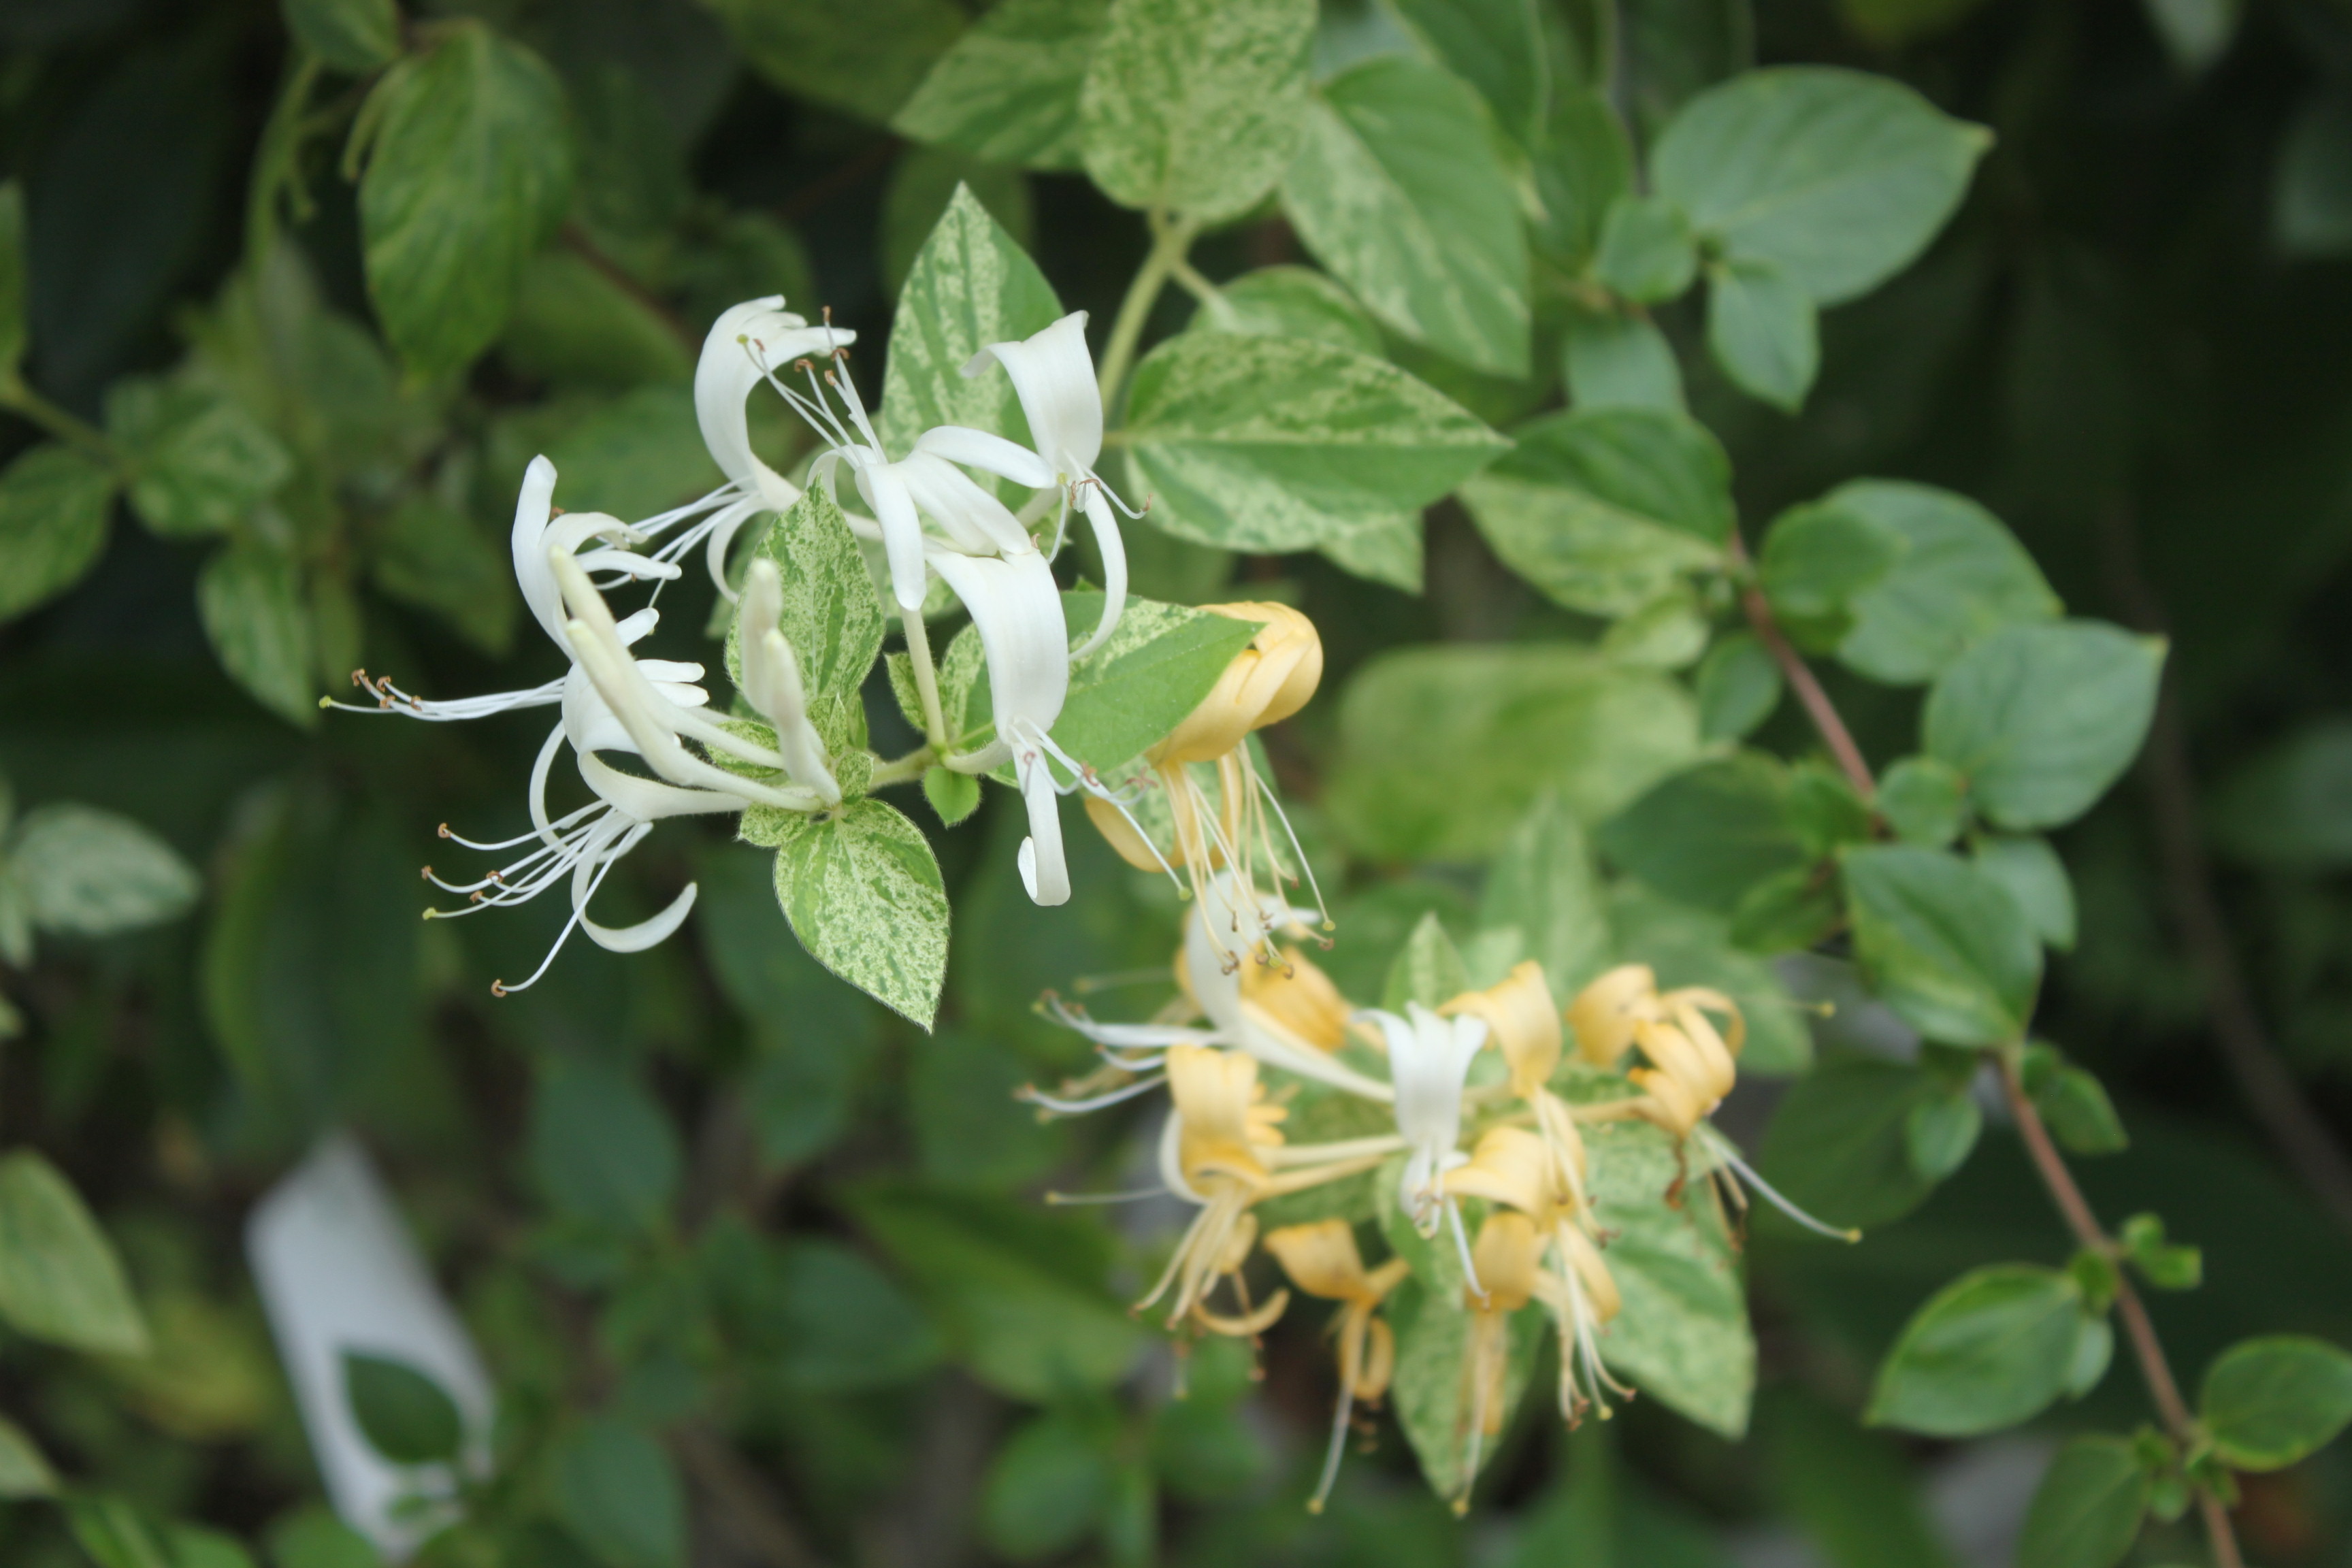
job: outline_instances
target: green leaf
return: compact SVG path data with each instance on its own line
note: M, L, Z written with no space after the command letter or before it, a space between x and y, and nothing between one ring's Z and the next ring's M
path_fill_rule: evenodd
M1616 1233L1602 1256L1623 1297L1623 1309L1603 1334L1600 1344L1607 1365L1671 1409L1735 1442L1745 1432L1755 1380L1756 1347L1748 1320L1737 1246L1712 1204L1670 1200L1682 1163L1672 1139L1645 1123L1595 1124L1589 1142L1592 1155L1591 1203L1601 1228Z
M903 457L923 431L940 425L958 425L1025 440L1029 432L1010 377L992 368L968 379L962 367L990 343L1023 339L1051 324L1063 314L1054 293L1034 262L968 188L958 188L908 272L892 324L880 418L890 452Z
M1697 271L1698 254L1688 219L1672 201L1630 194L1621 195L1607 211L1592 270L1597 280L1620 297L1641 304L1657 304L1677 298L1689 288Z
M1607 629L1597 645L1604 655L1621 664L1666 670L1682 669L1696 662L1706 649L1712 631L1711 619L1696 593L1687 584L1677 584L1657 598L1635 609Z
M101 1493L76 1496L66 1501L65 1515L76 1542L100 1568L179 1568L155 1525L141 1510L124 1499Z
M1873 988L1895 1013L1930 1039L1963 1046L1990 1046L2014 1039L2022 1032L2041 978L2041 949L2015 902L2000 887L1966 862L1942 852L1901 846L1849 848L1842 860L1857 956Z
M2352 720L2317 719L2261 752L2231 773L2214 795L2210 816L2212 831L2221 847L2240 861L2266 868L2336 869L2352 864L2352 814L2341 810L2342 801L2352 796Z
M884 195L880 261L884 289L894 298L903 285L914 262L956 192L968 189L1004 226L1015 244L1026 246L1033 237L1034 225L1028 182L1022 171L991 164L953 149L917 147L906 150L894 165Z
M2119 1152L2128 1146L2129 1140L2103 1086L2089 1072L2075 1067L2060 1067L2034 1086L2033 1100L2054 1137L2067 1150L2077 1154L2096 1155Z
M1813 651L1832 652L1855 626L1852 600L1885 577L1908 549L1904 534L1871 514L1823 502L1793 507L1774 519L1764 540L1759 560L1759 583L1776 616L1793 641Z
M1272 552L1309 548L1437 500L1492 458L1506 444L1501 437L1431 387L1380 359L1300 339L1184 333L1160 345L1137 367L1125 433L1137 488L1154 497L1153 524L1183 539L1235 549Z
M0 474L0 623L24 614L70 588L94 566L106 543L110 504L116 486L112 472L92 458L61 445L42 445L20 454Z
M1074 169L1081 159L1080 89L1108 14L1109 0L1006 0L982 14L940 58L891 121L893 130L918 142L950 147L995 163L1043 169Z
M1517 142L1529 146L1542 134L1549 93L1548 54L1536 0L1397 0L1395 13L1433 58L1477 90L1497 124Z
M1556 95L1541 137L1528 151L1531 176L1542 211L1530 228L1536 249L1566 271L1580 272L1597 245L1605 213L1632 182L1633 156L1625 131L1607 100L1591 90L1563 84Z
M457 372L498 339L513 305L525 268L568 205L572 178L572 145L560 82L538 57L477 21L453 22L427 54L404 60L378 83L362 119L376 127L359 195L363 256L370 294L387 337L416 373L433 378Z
M226 1533L199 1526L174 1524L169 1527L169 1545L174 1568L255 1568L255 1561L242 1543Z
M1832 937L1843 918L1843 901L1832 865L1814 864L1795 867L1753 884L1731 911L1730 941L1744 952L1765 956L1804 951Z
M538 252L524 267L511 312L497 342L505 363L526 376L566 385L589 385L621 389L653 383L684 384L691 379L695 363L673 320L664 316L642 296L574 250L551 247ZM593 190L594 170L582 174L583 190Z
M1944 1438L1974 1436L2021 1423L2042 1411L2070 1387L2086 1324L2079 1286L2067 1272L2011 1263L1976 1269L1937 1293L1915 1314L1881 1365L1864 1420Z
M2069 1440L2052 1461L2030 1504L2018 1548L2018 1568L2111 1568L2122 1560L2137 1536L2151 1491L2151 1479L2131 1440L2091 1435Z
M683 1162L676 1132L659 1107L627 1073L603 1064L559 1062L543 1076L532 1101L528 1144L531 1174L555 1208L563 1215L625 1232L658 1227L676 1196Z
M104 936L175 919L192 907L202 887L197 874L169 845L135 821L114 813L76 804L51 804L37 808L25 817L7 850L8 873L26 900L28 917L43 930L62 934Z
M308 729L318 722L317 681L313 673L315 628L310 606L304 597L299 569L291 556L257 542L238 541L216 552L202 567L196 584L197 606L209 641L225 669L257 701L299 727Z
M1616 407L1549 416L1517 431L1517 448L1463 489L1463 499L1485 537L1504 563L1557 602L1587 614L1622 616L1661 597L1688 574L1718 568L1732 518L1728 462L1710 434L1683 415L1650 408Z
M381 1555L371 1542L322 1506L312 1503L274 1522L268 1533L268 1558L273 1568L380 1568Z
M1305 139L1283 182L1283 204L1307 250L1391 327L1475 369L1520 378L1529 370L1531 318L1528 252L1516 194L1475 92L1444 70L1409 58L1390 56L1363 62L1321 86L1307 114Z
M280 0L284 21L298 45L333 69L351 75L363 75L392 62L400 54L399 15L394 0Z
M750 841L776 848L776 894L794 933L812 956L828 969L927 1030L934 1016L946 967L949 925L948 902L936 861L919 829L896 809L867 798L817 816L777 810L747 814L743 833Z
M1644 141L1654 144L1669 118L1702 89L1753 66L1755 25L1749 0L1625 0L1619 21L1622 39L1593 31L1591 76L1597 89L1618 82Z
M1381 1003L1382 1008L1401 1015L1410 1002L1433 1009L1469 988L1469 980L1463 959L1434 910L1424 913L1391 965Z
M27 280L23 191L18 180L0 181L0 384L16 377L28 343Z
M979 805L982 794L980 781L971 774L956 773L942 767L931 767L923 773L921 787L925 797L945 826L953 826L967 819Z
M1968 782L1948 764L1931 757L1911 757L1899 760L1880 779L1874 805L1902 841L1925 847L1940 848L1951 843L1962 827L1966 806Z
M543 452L560 471L556 500L569 510L594 510L626 518L642 517L707 492L718 473L702 440L688 386L646 385L593 405L584 417L568 417L553 430L536 426L529 415L496 428L493 440L499 446L519 445L525 449L513 452L512 478L518 484L530 452Z
M1927 750L1967 776L1971 797L1986 817L2004 828L2029 829L2060 825L2083 814L2111 785L2137 752L2154 713L2166 645L2100 622L2070 621L2048 626L2013 626L1983 641L1944 670L1929 695L1922 721Z
M1340 746L1324 804L1337 827L1360 852L1388 859L1478 859L1499 845L1514 821L1548 790L1555 790L1580 822L1601 821L1693 757L1697 746L1696 715L1680 684L1654 672L1619 668L1581 649L1559 645L1456 646L1389 651L1370 661L1350 681L1339 705Z
M1872 1058L1854 1057L1828 1060L1792 1084L1776 1110L1759 1152L1758 1166L1766 1178L1800 1209L1833 1226L1867 1229L1899 1218L1925 1200L1937 1181L1913 1154L1912 1119L1944 1092L1933 1078L1908 1065ZM1759 1215L1758 1224L1783 1236L1799 1234L1778 1215Z
M1084 166L1103 192L1123 205L1212 223L1249 210L1281 177L1297 147L1307 104L1307 53L1316 15L1310 0L1112 0L1108 22L1086 74L1080 100Z
M1419 511L1404 511L1368 521L1326 540L1319 548L1323 556L1353 575L1418 595L1424 586L1423 519Z
M1831 855L1846 846L1868 843L1875 835L1872 811L1843 773L1823 758L1800 760L1790 770L1789 809L1792 826L1810 850L1818 855Z
M888 121L964 32L967 14L951 0L711 0L711 6L755 71L793 95L878 124Z
M1820 367L1820 346L1814 301L1791 278L1769 262L1738 259L1710 271L1707 319L1708 343L1713 355L1733 384L1760 400L1792 416L1800 412Z
M758 547L758 553L777 563L784 592L779 626L793 652L803 684L810 721L833 754L864 746L867 726L860 691L881 647L885 631L884 615L856 539L827 486L814 486L776 520ZM728 633L726 661L730 679L740 684L740 626Z
M2352 1420L2352 1356L2335 1344L2308 1336L2275 1335L2243 1341L2225 1351L2207 1370L2200 1393L2200 1415L2219 1456L2233 1468L2262 1473L2293 1465L2332 1441Z
M2195 1289L2202 1281L2202 1250L2193 1246L2167 1244L2164 1222L2155 1214L2132 1215L2119 1229L2119 1239L2126 1256L2150 1285L2162 1290Z
M1782 677L1771 656L1753 635L1742 632L1718 638L1700 665L1695 679L1702 739L1712 742L1738 741L1753 732L1779 707L1783 692Z
M1685 411L1681 375L1673 348L1654 323L1641 316L1577 310L1570 316L1563 353L1563 367L1571 405L1579 411L1608 407L1656 408L1677 414Z
M416 1465L455 1461L464 1440L463 1422L455 1402L432 1378L404 1362L347 1349L341 1353L345 1399L364 1436L379 1455L397 1465Z
M418 492L404 498L385 515L373 534L370 566L374 582L389 596L439 615L478 648L498 657L510 648L519 605L509 559L464 511L429 493Z
M593 1419L560 1442L552 1458L551 1495L557 1519L608 1568L677 1568L685 1559L687 1542L686 1500L675 1467L661 1447L642 1429L610 1419Z
M59 1487L58 1476L31 1437L14 1423L0 1416L0 1500L16 1500L56 1496Z
M1106 1237L1082 1222L1047 1213L1024 1200L983 1194L949 1193L895 1182L862 1185L848 1195L850 1210L917 1285L956 1354L982 1382L1011 1396L1038 1402L1110 1386L1124 1377L1146 1347L1144 1331L1105 1286L1111 1262Z
M1788 772L1776 758L1749 750L1698 765L1666 779L1600 828L1595 843L1611 860L1667 897L1728 914L1755 883L1803 863L1809 857L1790 826L1787 812Z
M1982 1129L1982 1111L1972 1095L1964 1088L1914 1104L1905 1124L1906 1143L1912 1168L1928 1183L1939 1183L1956 1172L1974 1148Z
M171 539L220 533L243 521L292 473L292 460L286 449L234 399L198 386L129 377L109 390L106 420L110 435L125 449L135 471L127 493L134 511L153 532Z
M1916 258L1943 226L1964 195L1972 169L1992 141L1986 130L1946 116L1910 89L1886 78L1833 68L1788 67L1746 72L1685 104L1654 145L1649 166L1657 193L1680 204L1699 233L1732 260L1770 262L1817 304L1831 305L1866 293Z
M1113 1451L1098 1425L1074 1415L1053 1413L1033 1419L1013 1434L995 1453L982 1488L979 1521L983 1538L996 1552L1021 1563L1055 1555L1079 1543L1099 1526L1113 1491Z
M1525 954L1541 963L1554 998L1562 1005L1608 965L1611 947L1607 910L1580 823L1556 793L1539 796L1500 847L1490 867L1477 914L1481 931L1515 931Z
M800 1237L778 1244L754 1235L739 1222L729 1219L705 1230L699 1250L717 1310L732 1343L796 1393L851 1392L898 1385L929 1369L940 1352L938 1338L913 1300L884 1272L855 1248L832 1239Z
M70 1184L38 1152L21 1149L0 1159L0 1318L26 1336L99 1354L143 1355L150 1350L150 1333L114 1250Z
M2352 252L2352 155L2347 155L2347 142L2352 142L2352 100L2338 89L2315 91L2295 108L2278 149L2270 226L2273 243L2289 258L2336 258Z
M1220 286L1195 313L1188 330L1307 339L1378 357L1384 352L1381 333L1350 295L1325 274L1298 266L1276 266L1255 269Z
M1142 599L1130 599L1110 640L1070 668L1068 694L1053 731L1055 740L1076 760L1110 774L1162 740L1209 695L1230 665L1260 632L1262 623ZM1075 641L1090 636L1102 613L1103 595L1091 590L1064 595L1064 612Z

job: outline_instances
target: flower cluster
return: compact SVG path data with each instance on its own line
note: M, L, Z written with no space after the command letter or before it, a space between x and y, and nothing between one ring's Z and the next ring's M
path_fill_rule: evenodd
M521 853L470 882L426 878L468 901L443 917L519 904L568 883L572 916L536 973L499 994L535 983L574 928L613 952L638 951L675 932L693 908L692 884L656 916L622 928L592 920L589 902L614 864L667 816L741 813L753 805L815 813L842 804L839 762L811 721L798 657L781 626L786 588L774 561L753 558L738 589L729 580L730 550L747 521L793 508L803 492L751 449L746 401L763 385L780 394L823 443L807 479L832 491L845 470L864 510L844 511L851 531L878 546L921 700L928 763L974 775L1011 764L1030 819L1018 866L1030 897L1050 906L1069 898L1056 796L1085 788L1117 819L1124 807L1052 738L1068 689L1070 668L1113 635L1125 606L1126 563L1112 493L1094 468L1103 441L1103 408L1079 311L1023 341L992 344L962 369L964 375L1009 374L1034 445L952 425L923 431L893 459L845 367L854 331L809 322L774 296L730 308L709 331L696 373L695 403L704 441L728 482L692 503L638 521L556 507L557 470L542 455L529 465L517 503L510 544L518 585L533 616L568 662L564 674L526 689L453 700L425 700L362 670L353 677L378 710L441 722L544 706L561 709L529 775L530 834L485 844L442 833L469 850ZM698 546L720 592L736 604L740 667L734 715L713 710L702 664L645 657L637 648L660 621L654 604L616 616L605 595L622 585L673 581ZM979 630L990 680L993 736L961 752L945 724L923 612L935 578L955 595ZM1105 574L1104 612L1075 649L1051 566L1073 509L1091 523ZM547 804L551 770L567 747L592 800L562 816ZM971 476L976 471L1031 488L1034 501L1017 515ZM1050 542L1030 531L1053 511Z

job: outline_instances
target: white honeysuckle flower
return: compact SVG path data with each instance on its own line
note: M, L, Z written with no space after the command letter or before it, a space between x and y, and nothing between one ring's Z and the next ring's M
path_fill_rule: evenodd
M1062 492L1062 514L1055 526L1057 548L1067 510L1074 505L1084 511L1094 531L1105 573L1105 609L1097 628L1073 657L1085 658L1110 637L1123 610L1128 574L1123 543L1112 507L1114 498L1096 470L1105 436L1101 392L1085 335L1087 314L1083 310L1070 313L1025 340L989 344L962 367L962 374L972 378L986 372L992 359L1009 374L1030 429L1035 450Z
M775 727L777 751L790 777L816 791L828 805L838 804L842 794L827 762L822 739L808 719L804 689L796 658L780 626L782 605L782 575L773 559L756 558L749 568L740 619L741 688L746 700Z
M1069 669L1067 633L1057 586L1043 556L1032 552L1015 556L982 556L941 552L934 562L940 574L967 607L982 639L989 678L996 739L976 752L946 758L946 765L960 772L981 773L1012 760L1032 830L1021 847L1019 864L1024 884L1034 902L1051 907L1067 901L1069 884L1059 821L1056 786L1047 758L1058 759L1082 784L1087 772L1052 742L1049 733L1067 695Z
M1384 1010L1367 1009L1360 1015L1378 1024L1388 1045L1397 1130L1409 1151L1400 1186L1400 1202L1423 1235L1434 1236L1444 1213L1454 1211L1441 1182L1444 1173L1469 1162L1458 1146L1464 1087L1472 1062L1487 1039L1488 1024L1477 1016L1444 1016L1417 1003L1409 1003L1403 1018Z

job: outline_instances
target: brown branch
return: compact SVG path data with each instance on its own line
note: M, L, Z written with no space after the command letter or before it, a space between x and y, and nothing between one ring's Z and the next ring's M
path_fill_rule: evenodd
M616 288L656 318L691 352L700 349L700 341L679 313L667 301L642 284L603 251L576 223L567 221L558 234L562 243Z
M821 1568L822 1561L779 1506L764 1479L728 1441L703 1426L688 1424L672 1433L669 1444L694 1483L716 1503L738 1542L772 1568Z
M791 194L772 210L786 222L797 222L887 163L905 143L895 133L884 136L814 181Z
M1728 553L1744 578L1740 591L1743 608L1753 630L1778 665L1842 770L1865 802L1874 796L1874 779L1864 756L1818 679L1791 646L1748 568L1749 555L1736 529L1729 540Z
M2153 820L2167 897L2175 925L2201 982L2209 1028L2243 1099L2285 1162L2340 1227L2352 1232L2352 1163L2270 1042L2221 910L2201 832L2195 776L2169 659L2141 771ZM2141 569L2130 510L2121 502L2106 508L2102 520L2110 574L2126 616L2139 630L2160 634L2167 630L2164 609Z

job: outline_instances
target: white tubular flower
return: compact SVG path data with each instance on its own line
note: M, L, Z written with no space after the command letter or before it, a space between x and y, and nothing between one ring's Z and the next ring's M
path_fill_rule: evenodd
M1468 1162L1458 1147L1463 1092L1467 1071L1489 1034L1486 1020L1470 1015L1446 1018L1416 1003L1408 1005L1406 1017L1371 1008L1361 1014L1378 1023L1388 1044L1397 1129L1409 1152L1400 1187L1400 1201L1423 1236L1434 1236L1444 1212L1454 1209L1441 1181L1445 1173Z
M796 658L780 626L782 601L782 574L773 560L762 556L752 561L748 574L740 619L741 689L751 706L772 722L785 771L797 783L815 790L827 805L837 805L843 797L828 764L823 742L807 716L805 695Z
M1038 455L1062 489L1063 519L1074 504L1085 512L1093 529L1103 563L1106 600L1101 622L1074 657L1084 658L1110 637L1123 610L1127 582L1126 558L1108 489L1095 470L1105 436L1101 393L1085 336L1087 311L1075 311L1025 340L990 344L961 368L967 378L984 374L992 358L1010 374ZM1055 538L1058 548L1062 523L1057 520ZM1018 482L1033 482L1010 473Z
M981 773L1012 760L1032 829L1018 860L1024 886L1034 902L1050 907L1067 901L1070 889L1058 816L1058 792L1047 758L1059 760L1082 782L1086 772L1051 741L1048 731L1059 716L1068 688L1067 633L1058 590L1045 559L1033 551L1018 556L992 557L940 552L936 563L941 575L965 604L981 636L988 668L996 739L982 750L947 759L947 765L960 772Z

